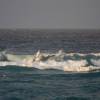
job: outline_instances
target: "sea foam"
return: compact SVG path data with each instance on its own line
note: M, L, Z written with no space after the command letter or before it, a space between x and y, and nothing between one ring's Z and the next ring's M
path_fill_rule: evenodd
M0 66L15 65L17 66L32 67L43 70L46 69L56 69L66 71L71 71L80 72L98 70L100 69L100 54L94 53L96 54L91 53L91 54L73 53L67 53L60 51L56 53L45 53L38 51L38 52L32 55L22 55L10 54L2 52L1 51L0 58Z

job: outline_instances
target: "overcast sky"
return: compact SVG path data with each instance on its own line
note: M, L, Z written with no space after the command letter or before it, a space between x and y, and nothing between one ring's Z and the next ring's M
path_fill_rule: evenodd
M0 0L0 28L82 28L80 29L89 28L100 29L100 0Z

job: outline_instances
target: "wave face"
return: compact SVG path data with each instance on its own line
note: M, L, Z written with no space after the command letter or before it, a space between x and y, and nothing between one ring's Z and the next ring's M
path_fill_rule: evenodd
M23 29L16 29L12 30L8 29L0 29L0 50L6 50L6 52L4 51L0 53L0 66L14 65L19 66L34 67L40 69L56 69L66 71L75 71L79 72L96 71L94 70L99 71L100 60L100 53L99 55L100 49L100 30L65 30L61 29L55 30L57 29L51 30L41 30L35 29L37 30ZM63 48L65 52L59 51L59 52L57 51L61 49ZM37 51L40 50L41 50L41 52Z
M32 67L43 70L46 69L56 69L65 71L76 72L82 72L95 71L99 71L100 69L100 54L98 53L91 53L87 54L77 53L66 53L61 50L57 51L59 52L53 53L44 53L39 51L35 53L32 55L19 55L11 54L3 52L0 53L0 66L15 65L17 66Z

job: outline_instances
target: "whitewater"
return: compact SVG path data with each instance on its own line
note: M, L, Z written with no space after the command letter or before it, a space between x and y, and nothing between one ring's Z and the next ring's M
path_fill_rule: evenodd
M54 69L66 71L71 72L84 72L99 71L100 69L100 54L98 53L90 53L86 54L80 53L66 53L62 50L57 51L59 52L53 53L49 53L41 52L39 49L37 52L32 55L23 55L11 54L7 53L4 51L0 53L0 66L6 66L10 65L12 66L14 65L24 67L31 67L36 68L41 70L50 69Z
M100 100L100 30L66 30L60 29L48 30L35 29L37 30L29 29L0 29L0 100Z

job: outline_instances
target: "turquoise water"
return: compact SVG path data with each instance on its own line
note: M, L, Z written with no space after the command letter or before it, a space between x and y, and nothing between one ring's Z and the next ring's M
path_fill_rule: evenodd
M24 68L16 66L10 66L6 67L0 67L0 100L100 100L100 72L92 73L69 73L56 70L46 70L42 71L37 69L31 68ZM56 75L55 73L56 71Z

